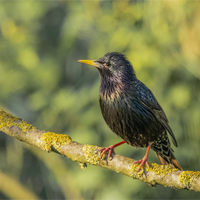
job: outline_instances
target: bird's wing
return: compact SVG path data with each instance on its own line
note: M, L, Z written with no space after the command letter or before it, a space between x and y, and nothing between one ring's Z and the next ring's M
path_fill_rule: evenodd
M137 94L138 99L143 105L147 107L163 126L166 128L170 135L174 145L177 147L178 147L178 145L172 130L169 125L168 122L168 120L162 108L159 104L158 102L150 90L141 82L137 86Z

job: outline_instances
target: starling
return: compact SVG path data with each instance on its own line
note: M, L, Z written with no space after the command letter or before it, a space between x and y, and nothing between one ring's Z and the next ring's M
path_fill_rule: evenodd
M122 144L126 143L134 147L139 147L143 148L147 147L147 151L144 158L134 163L140 163L138 171L140 171L141 167L145 164L149 167L147 159L150 148L155 152L161 164L164 165L171 164L178 169L183 170L174 156L167 133L168 132L174 145L178 148L178 145L174 135L168 123L168 120L163 110L154 96L150 89L139 80L137 78L134 70L131 64L124 55L116 52L112 52L105 55L97 60L78 60L80 62L95 66L98 69L101 79L99 98L100 106L103 117L105 121L112 131L123 139L123 141L105 148L100 149L101 153L101 157L109 150L109 158L114 150L114 148Z

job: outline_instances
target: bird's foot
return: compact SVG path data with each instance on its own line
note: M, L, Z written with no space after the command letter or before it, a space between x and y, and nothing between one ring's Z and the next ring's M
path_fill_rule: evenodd
M142 157L144 158L138 161L135 161L134 164L136 164L141 163L138 170L136 171L139 172L144 164L148 165L146 166L149 167L149 165L147 161L147 157L149 156L144 155L146 156Z
M115 145L110 145L112 146L102 148L98 151L101 152L102 152L100 156L100 160L101 160L104 154L108 151L109 151L108 154L108 159L110 159L112 153L116 153L114 151Z
M110 158L112 153L114 153L114 148L125 143L125 141L121 141L121 142L115 144L108 147L101 148L99 151L102 152L100 156L100 160L101 160L104 154L108 151L109 151L108 154L108 160Z
M134 164L141 163L137 172L139 172L144 164L148 165L146 166L149 167L149 165L147 161L148 156L150 149L150 148L152 144L152 142L150 142L149 141L148 146L145 156L143 157L144 158L138 161L135 161Z

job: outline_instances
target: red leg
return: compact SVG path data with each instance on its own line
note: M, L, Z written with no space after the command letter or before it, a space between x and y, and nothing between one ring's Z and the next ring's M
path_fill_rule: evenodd
M138 161L135 161L134 164L141 163L137 172L139 172L144 164L146 164L149 168L149 165L147 161L148 156L150 149L152 143L149 143L145 156L143 157L144 158Z
M99 151L102 152L100 157L100 161L101 160L104 154L108 151L109 151L108 156L109 159L111 157L111 153L114 152L114 148L125 143L125 141L121 141L121 142L115 144L108 147L101 148Z

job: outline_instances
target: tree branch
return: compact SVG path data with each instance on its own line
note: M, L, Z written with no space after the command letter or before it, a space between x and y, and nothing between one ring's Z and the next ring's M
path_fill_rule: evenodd
M72 140L69 136L61 134L57 134L52 132L46 132L38 129L32 125L17 117L15 117L8 113L0 109L0 130L13 137L19 140L38 147L43 150L48 152L52 151L59 154L63 155L79 163L82 169L86 169L86 164L89 164L103 167L130 177L134 179L137 179L147 183L152 186L154 186L158 184L167 187L171 187L175 189L186 189L196 191L200 191L200 172L188 171L181 171L168 165L163 166L153 163L150 164L150 168L146 167L143 167L140 172L136 173L139 165L133 164L135 160L116 154L112 155L112 160L107 160L105 155L100 163L99 158L100 156L98 150L101 148L96 146L90 145L84 145L76 142Z

